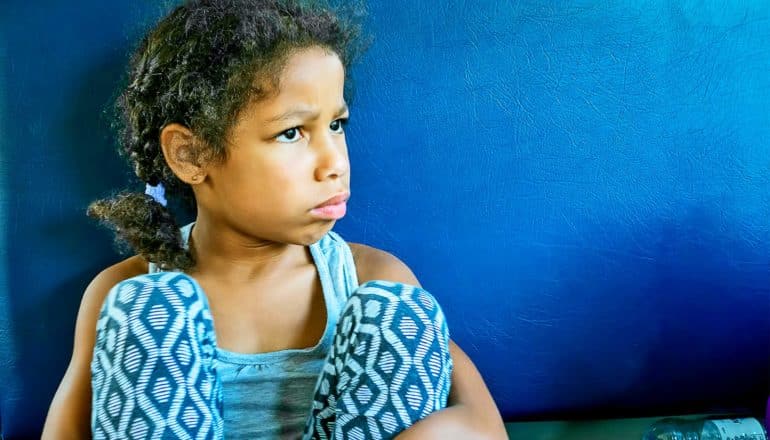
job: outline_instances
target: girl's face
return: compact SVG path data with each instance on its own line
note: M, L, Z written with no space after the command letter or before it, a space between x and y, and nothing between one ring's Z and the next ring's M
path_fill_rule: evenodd
M277 93L245 107L228 137L227 158L224 163L213 165L208 169L206 183L195 188L198 205L212 221L225 224L241 233L266 240L305 245L316 242L331 229L337 218L344 214L344 204L321 212L313 209L333 197L349 194L350 172L344 128L349 113L343 95L345 70L337 55L320 48L308 48L291 54L280 78Z

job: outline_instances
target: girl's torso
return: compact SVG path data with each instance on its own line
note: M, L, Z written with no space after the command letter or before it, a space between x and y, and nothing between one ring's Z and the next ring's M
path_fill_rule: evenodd
M315 274L301 273L308 279L295 284L319 291L297 296L301 307L311 308L320 307L325 311L325 324L317 319L324 314L314 313L316 321L308 320L305 327L311 329L303 338L285 338L277 346L294 346L305 341L316 341L305 348L295 348L255 353L230 351L222 347L218 348L217 370L223 386L225 433L226 439L281 438L297 438L301 435L308 416L315 386L331 343L338 316L347 298L358 286L355 264L348 244L337 233L329 232L320 240L308 247L315 267ZM273 322L295 319L304 313L285 313L292 309L284 303L277 306L285 312L256 313L255 319L269 319ZM280 333L282 325L250 325L248 319L236 319L235 328L230 328L231 332L276 328ZM276 338L268 337L260 339L258 334L253 340L248 335L244 341L253 341L254 347L269 347ZM181 228L183 240L187 243L193 223ZM215 327L234 324L215 315ZM151 262L147 271L152 273L160 270ZM297 323L284 323L284 328L297 328Z

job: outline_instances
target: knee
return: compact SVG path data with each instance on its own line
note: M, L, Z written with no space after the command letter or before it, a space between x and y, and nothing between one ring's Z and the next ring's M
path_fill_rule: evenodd
M437 319L444 320L443 312L438 302L434 296L423 288L413 285L395 282L379 280L372 280L361 285L351 294L351 299L356 299L366 305L373 303L385 305L389 305L391 309L407 308L412 311L419 313L433 319Z
M201 341L214 341L214 333L213 320L203 291L194 279L183 273L169 272L146 274L133 277L120 282L111 289L102 306L97 324L97 342L102 339L103 333L117 332L140 333L144 335L151 335L160 343L170 331L182 331Z
M399 338L412 339L424 337L428 334L434 334L437 339L444 341L443 346L448 347L449 332L443 312L436 298L422 287L401 283L379 280L373 280L363 284L351 294L342 313L343 316L354 314L360 315L361 321L368 324L375 324L381 328L394 331Z
M198 363L206 369L213 368L213 362L216 355L216 337L213 319L202 290L195 280L182 273L163 272L165 273L145 274L124 280L112 288L102 307L97 323L92 370L94 384L98 384L105 365L112 365L112 359L137 359L136 353L144 353L143 363L151 364L161 358L177 361L183 371Z
M157 316L165 315L160 309L165 309L167 313L176 310L188 309L198 303L206 303L205 296L196 281L184 273L170 272L161 272L163 273L144 274L124 280L112 287L102 306L102 313L116 308L125 312L140 309Z
M393 393L397 394L408 393L421 389L425 391L424 397L430 409L442 408L446 403L453 364L449 350L449 331L441 308L434 296L421 287L400 283L376 280L364 283L352 294L340 319L342 326L341 342L335 349L347 353L356 365L361 365L366 373L373 372L373 376L384 377ZM367 383L364 375L350 383Z

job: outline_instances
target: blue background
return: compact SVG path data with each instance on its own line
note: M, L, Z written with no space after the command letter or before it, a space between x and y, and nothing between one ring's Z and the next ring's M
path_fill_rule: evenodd
M370 2L366 28L375 41L353 73L357 86L348 138L354 178L348 216L335 227L346 239L387 249L403 259L444 306L454 339L474 358L507 420L654 415L747 407L760 410L770 377L770 5L767 1L460 1L391 0ZM51 398L68 362L79 298L93 275L117 259L109 233L84 217L87 203L125 185L131 171L117 157L108 120L101 114L111 104L133 44L166 9L154 1L10 1L5 1L0 20L0 274L0 430L7 438L39 434Z

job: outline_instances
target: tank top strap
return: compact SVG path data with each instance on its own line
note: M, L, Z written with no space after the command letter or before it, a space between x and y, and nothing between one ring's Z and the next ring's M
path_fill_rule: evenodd
M347 299L358 287L358 282L355 264L351 250L348 244L340 235L332 231L330 231L318 241L310 246L311 251L314 255L319 271L321 278L325 276L323 272L327 272L334 291L338 294L340 302L344 303ZM321 270L324 265L326 270Z

